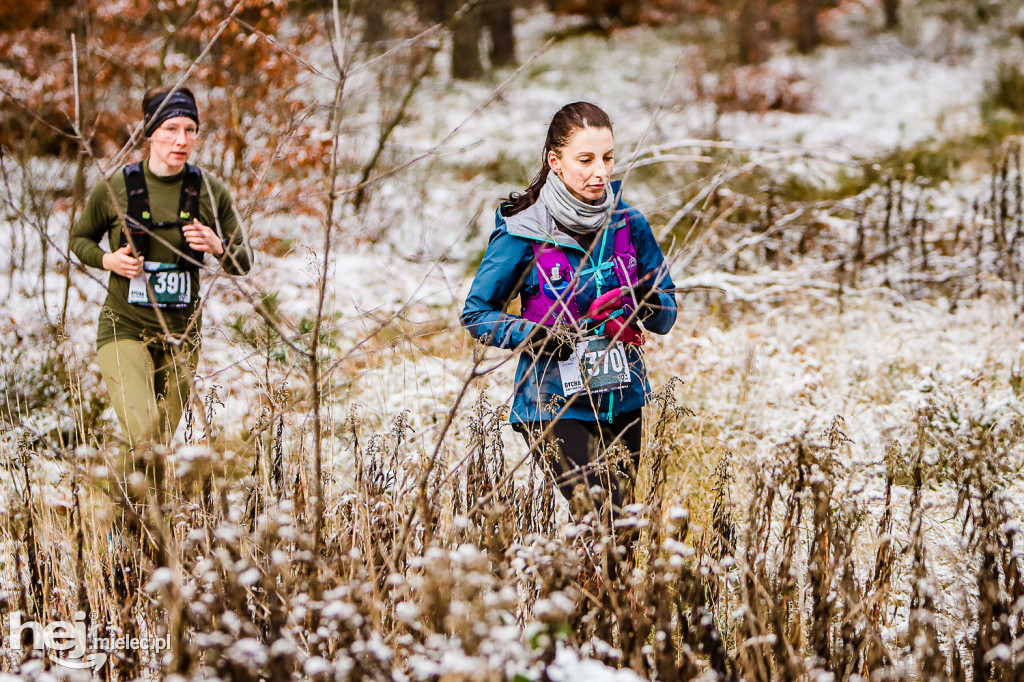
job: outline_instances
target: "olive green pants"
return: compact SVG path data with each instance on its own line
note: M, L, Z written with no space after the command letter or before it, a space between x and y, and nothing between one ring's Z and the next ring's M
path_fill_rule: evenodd
M145 527L158 528L166 504L169 500L165 477L165 451L156 446L169 445L189 399L197 352L193 346L176 347L158 343L147 344L133 340L118 340L104 344L97 351L102 375L124 436L108 485L115 507L113 522L116 533L129 549L125 555L129 564L137 560L137 548L157 561L161 545Z
M98 359L105 385L130 450L144 444L169 444L179 423L190 394L197 351L190 347L173 347L162 344L147 344L133 340L117 340L106 344L98 349Z

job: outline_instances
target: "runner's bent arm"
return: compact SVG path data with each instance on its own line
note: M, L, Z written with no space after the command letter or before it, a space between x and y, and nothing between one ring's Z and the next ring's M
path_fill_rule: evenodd
M71 231L70 242L70 249L84 265L104 270L103 258L108 252L100 246L100 242L109 232L112 228L114 223L111 218L106 183L100 183L91 192L85 207Z
M222 236L224 247L224 253L216 256L225 271L231 275L245 275L251 268L254 261L253 252L250 246L246 232L241 225L227 189L216 178L209 178L209 182L214 189L215 208L219 224L213 228Z
M646 219L638 211L630 220L632 241L637 254L638 268L638 277L645 283L652 287L652 297L656 295L658 299L649 301L657 312L643 320L643 325L648 331L659 334L667 334L674 324L677 316L677 306L675 298L675 286L672 280L663 254Z
M537 324L504 312L511 299L517 294L524 274L533 262L533 251L527 240L509 235L501 225L492 234L487 249L472 284L461 318L464 325L473 337L491 346L509 349L519 346L531 336Z

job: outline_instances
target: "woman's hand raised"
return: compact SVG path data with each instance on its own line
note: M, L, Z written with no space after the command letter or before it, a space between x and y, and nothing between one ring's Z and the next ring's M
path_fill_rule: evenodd
M132 256L130 246L127 245L113 252L104 254L102 258L102 265L104 269L114 272L121 276L131 279L137 276L142 272L144 259L141 257L137 257Z
M184 236L191 248L199 252L210 253L216 256L221 256L224 252L224 244L222 239L215 233L213 229L200 223L194 219L192 223L186 224L183 228L183 232Z

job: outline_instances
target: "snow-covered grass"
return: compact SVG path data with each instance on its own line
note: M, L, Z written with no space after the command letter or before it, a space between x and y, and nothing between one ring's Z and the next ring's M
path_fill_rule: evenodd
M937 665L956 678L957 655L988 657L1009 676L1020 669L1021 392L1024 388L1024 338L1020 329L1020 169L964 168L937 188L918 181L913 168L879 168L877 183L833 201L750 187L764 179L827 185L900 147L972 133L982 124L978 104L999 60L998 43L960 44L952 56L937 49L942 27L930 18L895 34L877 32L858 4L842 3L833 44L808 57L779 52L760 73L793 77L809 94L805 113L725 111L715 103L726 31L712 22L575 37L546 46L547 33L569 21L536 11L520 17L521 67L473 84L448 81L442 51L383 155L380 172L435 152L369 187L364 206L338 208L332 256L322 273L323 215L255 212L248 228L268 248L247 278L207 277L203 352L191 435L184 424L169 458L171 500L166 517L130 519L148 540L110 535L108 477L117 465L117 434L92 357L101 282L62 267L67 214L42 212L27 197L69 187L71 166L39 159L24 169L3 166L12 243L2 274L0 506L9 519L0 532L11 559L0 566L7 607L61 619L87 604L111 633L172 636L169 657L113 662L120 674L327 679L679 679L730 672L742 678L883 675L910 679ZM613 549L614 532L575 524L501 417L514 372L509 353L475 347L456 319L499 197L525 185L534 172L548 114L578 97L602 103L614 118L622 167L637 150L661 149L655 163L627 174L626 198L652 216L680 286L680 318L672 333L649 344L647 359L661 401L649 408L634 565ZM364 161L395 92L377 90L403 68L386 59L352 77L342 156ZM308 347L321 273L328 279L321 369L325 511L316 515ZM314 75L307 75L309 98L331 99ZM322 179L308 178L304 199L324 195ZM324 46L311 46L308 59L328 66ZM52 237L45 264L40 234ZM1001 608L1005 629L992 631Z

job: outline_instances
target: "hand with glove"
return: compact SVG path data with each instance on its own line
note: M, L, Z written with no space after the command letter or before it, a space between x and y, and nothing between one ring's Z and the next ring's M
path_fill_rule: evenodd
M567 360L572 356L576 346L575 336L569 332L569 328L564 326L549 327L537 324L527 345L527 350L536 357L545 356L560 362Z
M623 299L628 291L627 287L620 287L598 297L591 305L587 314L588 319L596 323L604 322L604 336L633 345L643 345L645 341L643 334L640 330L625 324L624 316L609 317L616 311L623 307Z
M660 302L660 298L656 289L650 285L645 283L639 283L630 289L635 302L636 317L642 321L647 319L661 310ZM630 291L629 287L624 289Z

